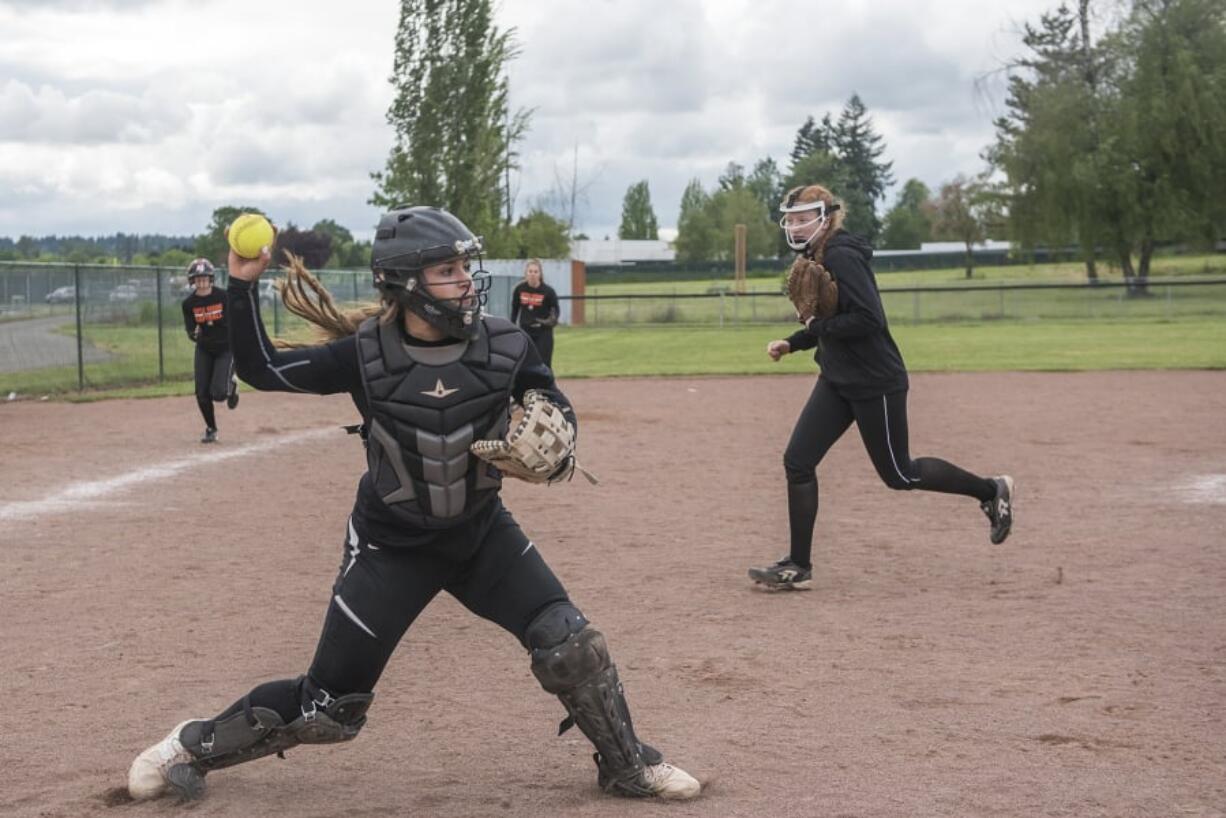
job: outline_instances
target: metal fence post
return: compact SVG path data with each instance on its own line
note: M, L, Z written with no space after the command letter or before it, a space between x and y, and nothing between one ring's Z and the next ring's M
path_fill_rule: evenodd
M74 264L74 281L76 316L78 375L78 391L84 391L82 320L81 310L82 302L82 289L79 264Z
M352 283L353 295L353 299L356 303L359 299L358 288L358 274L355 270L351 275Z
M1165 315L1167 320L1171 320L1172 310L1172 288L1170 284L1165 285L1166 292L1165 305Z
M159 383L164 382L164 348L163 325L163 295L161 271L160 266L155 268L156 284L156 311L158 346L158 377Z
M917 325L920 321L920 293L917 288L913 293L913 323Z
M719 326L723 329L725 315L724 311L725 293L721 290L719 293Z
M999 316L1002 320L1005 316L1005 290L1002 288L998 290L999 298Z

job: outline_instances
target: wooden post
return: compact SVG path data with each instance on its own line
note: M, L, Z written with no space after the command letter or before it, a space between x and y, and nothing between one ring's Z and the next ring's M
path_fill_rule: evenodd
M744 293L746 289L746 245L747 229L745 224L735 224L735 269L734 273L736 293Z
M582 326L585 321L585 300L581 297L585 294L586 278L586 263L579 260L571 260L571 326Z

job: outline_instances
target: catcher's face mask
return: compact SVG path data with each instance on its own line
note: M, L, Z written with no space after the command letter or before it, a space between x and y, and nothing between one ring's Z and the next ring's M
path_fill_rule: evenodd
M481 269L482 240L451 214L438 208L412 207L389 212L381 220L372 249L372 266L375 286L385 295L398 301L403 307L451 337L463 340L474 340L480 332L480 318L490 281L489 274ZM475 258L477 270L471 269Z
M819 200L812 202L789 204L785 202L780 208L782 215L779 223L785 234L785 238L790 248L796 251L802 251L819 235L824 231L829 222L830 214L839 209L840 205L834 204L828 207L824 201Z

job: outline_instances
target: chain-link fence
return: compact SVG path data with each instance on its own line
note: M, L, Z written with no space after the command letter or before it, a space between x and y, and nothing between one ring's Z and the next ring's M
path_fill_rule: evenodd
M0 400L15 392L21 396L188 379L192 377L194 346L186 331L180 303L191 293L182 268L0 262ZM342 307L377 301L369 271L316 271L316 276ZM272 284L277 272L270 270L260 282L260 301L265 323L275 336L307 331L306 323L284 309ZM495 267L487 305L491 313L509 315L510 296L522 269L522 262L489 262L486 267ZM219 268L216 287L226 287L225 270Z
M0 262L0 400L12 393L27 395L191 379L194 347L185 330L180 303L190 293L182 269ZM1226 317L1226 278L1180 277L1149 280L1143 291L1123 283L969 285L881 289L888 318L895 324L1009 320L1152 319L1177 320L1204 317ZM775 288L742 293L714 287L708 292L569 296L562 290L563 320L569 319L571 306L581 301L586 326L677 324L720 326L794 322L794 311L784 295ZM377 300L368 271L319 271L315 274L343 307ZM259 285L264 321L275 336L306 332L306 323L287 312L274 291L271 271ZM511 292L518 281L523 262L486 262L486 267L495 273L486 308L493 314L508 316ZM563 283L565 262L559 262L553 280ZM217 286L225 287L224 271L219 270Z

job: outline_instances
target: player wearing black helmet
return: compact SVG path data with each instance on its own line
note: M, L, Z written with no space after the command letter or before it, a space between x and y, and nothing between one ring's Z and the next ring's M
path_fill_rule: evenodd
M321 394L349 392L362 415L368 469L361 479L343 545L343 557L313 661L305 675L262 684L214 717L184 722L132 762L128 783L133 798L150 798L171 789L188 798L201 794L205 773L306 744L349 741L362 729L377 680L404 633L435 595L445 590L476 614L501 626L520 640L539 685L559 698L568 714L563 726L577 726L595 747L599 787L617 795L682 799L699 795L700 783L637 738L619 676L602 633L592 628L500 499L502 473L470 452L474 441L500 439L506 434L509 402L534 389L557 406L573 428L574 412L524 332L506 320L484 315L478 240L455 216L435 208L396 209L380 220L372 250L372 267L383 304L365 311L341 313L307 272L292 265L284 292L286 306L319 325L334 341L286 351L273 347L264 331L253 286L269 262L230 255L231 339L240 375L255 388ZM296 298L310 289L317 297Z
M195 345L194 363L195 393L199 409L206 425L201 443L214 443L218 437L213 402L226 402L229 409L234 409L239 402L238 389L227 331L227 294L214 286L215 272L213 265L207 259L199 258L191 262L187 269L187 280L195 289L181 304L185 331Z

